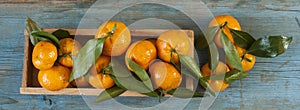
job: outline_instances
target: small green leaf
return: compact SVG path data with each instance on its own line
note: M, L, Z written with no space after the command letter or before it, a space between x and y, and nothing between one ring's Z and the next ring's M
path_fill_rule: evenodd
M206 77L203 79L208 80L224 80L225 83L230 84L235 81L238 80L243 79L241 78L246 78L249 74L246 72L242 72L238 70L232 70L228 72L227 72L224 77L224 74L216 75L210 77Z
M106 37L102 38L98 38L89 40L80 50L76 55L73 60L73 68L69 81L70 82L73 80L85 75L88 71L92 65L101 54L102 53L104 41L106 40Z
M218 26L214 26L216 27L211 27L206 30L204 30L200 36L195 40L195 48L198 50L205 48L210 44L212 43L215 37L218 32L218 30L221 28Z
M201 78L203 77L201 73L200 69L197 64L195 60L191 57L184 55L178 54L180 61L181 64L183 65L197 76L197 78Z
M143 82L139 81L132 76L128 77L118 77L114 76L114 73L111 73L109 74L114 81L117 86L122 88L125 89L126 89L140 93L148 93L153 91L149 89Z
M197 79L199 79L199 83L204 87L207 88L208 91L214 96L215 96L215 93L214 92L208 83L208 82L202 79L203 77L199 67L198 66L195 60L191 57L184 55L178 54L179 59L181 64L184 66L194 74L191 76L197 76ZM186 74L184 71L182 74ZM187 75L189 75L188 73Z
M120 95L126 91L126 89L121 88L117 86L113 86L115 87L112 87L108 89L107 89L99 94L98 97L93 101L96 103L111 99Z
M225 81L224 79L225 83L230 84L235 81L238 80L243 79L241 78L246 78L249 74L246 72L241 72L237 70L232 70L230 71L225 74Z
M132 68L133 72L139 77L139 80L140 78L142 82L143 81L147 87L151 90L153 90L152 81L151 83L150 77L149 77L147 72L139 65L131 60L132 59L126 58L127 61L130 68Z
M249 33L233 29L230 29L230 31L232 34L234 40L237 45L242 48L247 50L248 49L249 49L251 45L255 42L255 40Z
M53 35L47 32L41 31L35 31L31 33L32 36L41 37L51 40L56 46L58 48L60 48L60 43L58 39Z
M144 83L136 79L130 72L130 71L118 62L116 60L112 59L111 63L112 67L112 72L109 74L114 81L116 85L122 88L126 89L140 93L149 93L153 92L152 90L147 87Z
M35 37L37 40L37 42L43 41L47 41L51 42L51 40L47 38L38 36L35 36Z
M213 41L209 46L209 68L210 66L211 70L215 70L218 64L219 60L219 52L217 47L215 43Z
M186 98L199 97L203 97L208 96L207 94L194 91L191 90L186 88L180 87L175 89L174 89L167 92L167 94L173 95L175 97L182 98Z
M286 48L287 50L292 40L292 37L278 36L268 36L259 39L255 41L247 51L247 53L260 57L271 58L273 58L285 52Z
M57 29L59 30L54 31L52 34L58 38L59 40L65 38L70 38L71 37L69 32L65 30L61 29Z
M36 37L35 37L30 34L31 33L35 31L42 31L42 29L38 26L36 22L35 22L30 18L28 17L26 21L26 28L25 28L30 37L30 40L33 45L35 45L38 41Z
M241 62L240 57L235 47L231 42L225 33L222 30L221 37L220 35L221 42L223 46L226 56L227 59L230 65L231 65L235 68L242 71L242 66Z

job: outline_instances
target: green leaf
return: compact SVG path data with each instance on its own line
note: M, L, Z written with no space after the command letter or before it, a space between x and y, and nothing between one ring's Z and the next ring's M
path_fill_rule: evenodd
M218 64L219 60L219 52L217 47L215 43L213 41L209 46L209 65L211 69L211 70L215 70Z
M143 81L147 87L151 90L153 90L152 82L151 81L150 77L149 77L147 72L139 65L130 59L128 58L126 58L127 61L130 68L132 68L133 72L142 80L140 81Z
M179 59L181 64L184 66L194 74L191 76L197 76L197 79L199 79L199 83L204 87L207 88L210 93L214 96L215 96L215 93L214 92L208 83L208 82L202 79L203 77L199 67L198 66L195 60L191 57L184 55L178 54ZM185 74L185 72L182 73Z
M228 72L227 72L224 77L224 74L216 75L210 77L206 77L203 79L208 80L224 80L225 83L230 84L235 81L238 80L243 79L241 78L246 78L249 74L246 72L242 72L238 70L232 70Z
M197 64L195 60L191 57L184 55L178 54L180 61L181 64L183 65L197 76L197 78L201 78L203 77L201 73L200 69Z
M285 52L286 48L287 50L292 40L292 37L278 36L268 36L259 39L255 41L247 51L247 53L260 57L271 58L277 57L279 55Z
M235 68L242 71L242 66L239 54L238 53L235 46L233 45L225 33L222 30L221 37L220 35L221 42L223 46L224 52L225 50L226 57L230 65L231 65Z
M208 29L203 31L201 35L195 40L195 48L198 50L205 48L210 44L212 43L215 37L218 32L218 31L220 28L219 26L215 26L215 27L208 28Z
M242 72L237 70L234 70L230 71L225 74L225 78L224 82L228 84L230 84L235 81L238 80L243 79L241 78L246 78L249 74L246 72Z
M73 60L73 68L69 81L70 82L73 80L85 75L88 71L92 65L93 64L94 64L97 58L101 55L103 48L104 41L106 40L106 37L102 38L98 38L89 40L80 50L76 55Z
M58 38L59 40L65 38L70 38L71 37L69 32L65 30L61 29L57 29L59 30L54 31L52 34Z
M139 81L132 76L128 77L118 77L114 76L114 73L110 73L111 78L112 78L117 86L122 88L125 89L126 89L140 93L148 93L153 91L149 89L143 82Z
M51 42L51 40L47 38L38 36L35 36L35 37L37 40L37 42L43 41L47 41Z
M235 42L235 44L236 44L240 47L247 50L248 49L249 49L251 45L255 42L255 40L249 33L233 29L231 29L229 28L231 33L232 33L233 38Z
M208 96L208 95L204 93L200 93L195 91L193 91L189 89L181 87L174 89L167 92L167 94L173 95L174 97L183 98L188 98L197 97L201 97Z
M38 42L37 38L31 35L32 32L37 31L42 31L42 30L37 24L37 23L32 20L32 19L28 17L26 21L26 28L25 28L30 37L30 40L33 45L34 45Z
M114 81L116 85L122 88L126 89L140 93L149 93L154 92L152 90L147 87L144 83L136 79L130 72L130 71L118 62L116 60L112 59L111 63L112 67L112 72L109 74Z
M121 88L117 86L113 86L115 87L112 87L108 89L107 89L99 94L98 97L93 101L96 103L111 99L120 95L126 91L126 89Z
M52 42L57 46L55 47L60 48L60 43L58 39L53 35L47 32L41 31L34 31L30 34L33 36L37 37L41 37L51 40L51 42Z

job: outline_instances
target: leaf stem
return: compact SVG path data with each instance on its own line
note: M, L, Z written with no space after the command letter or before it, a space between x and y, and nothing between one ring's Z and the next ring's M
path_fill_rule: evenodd
M220 25L220 27L221 29L225 27L226 25L227 27L228 22L226 20L224 23Z

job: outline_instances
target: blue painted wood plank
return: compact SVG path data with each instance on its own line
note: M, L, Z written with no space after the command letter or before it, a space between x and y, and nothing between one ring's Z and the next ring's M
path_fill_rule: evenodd
M232 110L239 109L300 109L300 97L298 94L300 90L299 76L300 56L299 50L300 46L300 28L296 18L300 19L300 0L275 0L271 1L265 0L248 1L242 0L224 0L220 1L212 0L202 0L209 8L214 15L227 13L232 15L239 20L243 30L249 32L256 38L262 37L268 35L280 35L295 36L290 48L280 56L274 59L257 58L257 62L253 70L249 72L250 76L240 81L236 81L225 91L221 92L210 109L228 109ZM89 109L89 104L86 104L81 96L55 96L33 95L19 95L19 88L21 85L21 75L23 60L23 44L24 39L23 32L25 25L25 20L27 16L31 17L39 23L41 27L54 28L60 27L67 28L77 28L81 20L85 13L95 0L65 0L42 1L35 0L25 1L4 0L0 2L0 59L0 96L5 96L17 100L17 103L0 105L0 109L69 109L73 108L78 109ZM128 24L135 22L136 19L151 17L170 18L181 27L195 29L196 33L199 31L192 21L176 10L165 7L151 4L153 5L139 5L129 8L119 15L114 17L113 19L122 21ZM156 98L132 97L118 97L116 100L130 107L145 107L158 104ZM97 13L92 13L89 18L85 19L85 24L80 26L87 28L97 28L103 21L103 16ZM97 107L101 109L113 109L118 107L111 104L112 100L97 104L90 104L91 107ZM198 109L202 98L198 98L192 100L184 109ZM161 105L159 109L168 109L182 107L181 103L176 101L171 105ZM108 14L115 7L106 5L96 7L97 10L105 10ZM182 2L180 3L190 5L194 9L200 8L193 4L193 2ZM204 24L208 24L209 19L203 19ZM110 1L102 1L103 4ZM194 17L200 15L190 15ZM95 97L88 97L90 99Z

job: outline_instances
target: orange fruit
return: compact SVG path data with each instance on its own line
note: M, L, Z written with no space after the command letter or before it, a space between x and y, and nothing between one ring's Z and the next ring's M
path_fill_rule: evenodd
M227 26L229 27L228 29L225 25L224 29L224 32L232 43L234 43L234 40L230 31L229 28L237 30L241 30L241 27L238 21L233 17L229 15L218 15L220 16L216 16L210 23L208 27L211 27L223 25L226 21L227 22ZM214 40L217 45L222 48L223 47L221 42L220 39L220 34L222 33L218 32L214 39Z
M73 56L75 56L79 51L81 47L81 46L78 42L71 38L65 38L60 40L60 49L59 53L61 57L59 59L59 63L67 67L72 67L73 65L72 55Z
M71 72L67 67L61 66L54 66L49 69L45 70L40 70L38 74L38 81L42 87L48 90L54 91L59 90L66 88L69 84L69 79Z
M230 85L226 83L222 80L208 80L208 82L212 89L216 92L220 92L226 89L226 88Z
M113 33L113 35L107 38L104 43L103 54L103 55L112 56L118 56L125 52L127 48L130 44L131 40L131 37L129 29L126 26L126 25L121 22L115 21L107 21L99 27L97 32L95 36L95 38L102 38L108 35L108 33L112 31L115 25L116 25L116 29Z
M209 66L209 63L206 63L206 64L202 66L201 70L203 77L207 77L213 75L221 74L225 74L226 72L230 71L230 70L227 65L220 61L219 61L217 66L215 70L213 71L215 72L211 72L211 70Z
M171 52L172 54L172 60L177 64L179 63L178 54L187 55L193 50L191 50L191 46L190 41L187 35L187 34L182 31L174 30L168 30L170 31L163 32L157 39L156 44L158 52L158 57L164 61L169 63L171 58Z
M215 75L224 74L225 74L225 73L230 71L229 67L225 64L223 62L219 61L217 66L213 73L211 73L211 69L209 67L209 63L207 63L203 66L202 66L201 70L203 77L207 77ZM228 87L230 85L226 84L223 80L208 80L208 82L213 90L216 92L218 92L222 91Z
M238 46L235 46L240 56L241 62L242 63L242 67L243 71L248 71L252 69L253 68L256 61L256 57L255 56L250 54L246 54L246 50ZM232 69L234 68L228 63L230 62L227 62L228 66Z
M130 46L127 51L125 56L125 61L126 65L129 70L133 71L128 64L128 60L127 62L126 58L128 58L135 62L139 65L144 69L148 69L149 66L152 61L156 59L157 53L155 45L150 41L148 40L141 40L136 42L131 45Z
M58 56L57 49L55 45L50 42L45 41L41 41L37 43L34 48L32 54L32 62L34 66L34 67L40 70L45 70L51 68L54 64Z
M182 78L182 77L179 71L172 65L168 63L164 62L156 62L150 65L149 72L151 76L152 81L154 84L156 88L160 88L164 90L164 91L168 91L177 88L181 84Z
M98 88L106 89L112 87L114 84L114 82L112 78L108 75L110 73L100 73L101 71L102 70L106 68L109 64L111 60L110 61L110 57L103 55L102 55L96 60L95 65L93 65L90 72L91 72L89 78L89 82L93 87Z
M83 77L80 77L74 80L70 83L73 87L90 87L90 86L89 82L84 78L86 77L81 76Z

